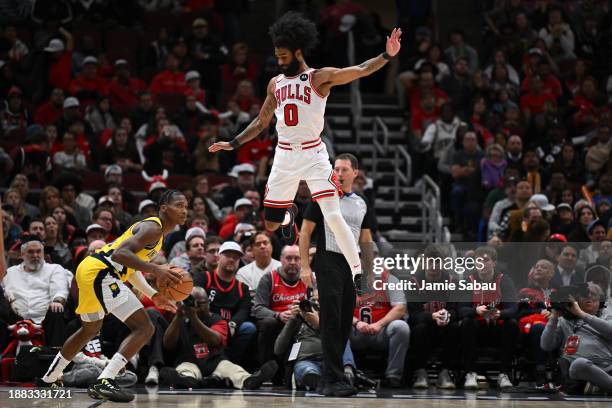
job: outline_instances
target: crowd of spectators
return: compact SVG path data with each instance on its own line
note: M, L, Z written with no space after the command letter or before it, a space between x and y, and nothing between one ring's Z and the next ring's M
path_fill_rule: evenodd
M300 257L298 249L263 231L261 199L273 153L273 127L234 153L211 155L206 148L218 139L230 139L258 113L264 83L276 70L268 56L255 55L241 38L235 9L204 1L139 2L149 14L169 6L189 20L178 33L163 25L148 33L150 41L131 55L110 59L114 45L69 27L83 17L106 22L117 8L101 9L63 1L53 10L34 7L32 18L54 12L54 22L24 31L20 25L5 24L0 45L0 95L5 95L0 137L0 181L2 185L2 239L7 270L0 269L0 351L11 341L5 326L26 318L42 325L48 346L59 346L80 325L74 310L79 298L73 275L80 261L121 234L130 224L157 214L157 198L167 187L178 187L191 202L188 223L166 238L160 262L179 266L194 275L193 305L181 305L176 316L156 309L150 299L140 296L156 331L151 341L129 365L146 384L165 383L186 387L227 382L234 388L252 388L248 373L258 368L279 372L273 382L289 384L292 372L298 386L316 390L321 374L321 349L317 310L301 306L309 293L299 279ZM500 352L498 386L508 388L519 348L534 363L533 374L537 387L552 388L550 352L558 350L567 363L565 379L588 381L611 393L610 379L600 374L612 365L612 358L597 341L611 341L610 308L599 308L610 295L612 189L610 123L611 77L609 1L500 1L483 15L488 33L482 48L468 45L461 30L452 31L446 47L432 43L430 28L416 28L413 51L401 57L408 70L397 78L405 88L410 120L407 142L421 170L438 180L444 193L443 205L466 240L487 241L490 246L475 250L488 261L482 269L469 274L473 282L497 282L499 290L432 294L428 291L365 291L358 295L352 336L344 352L345 374L353 380L360 369L360 355L381 351L389 356L380 374L389 386L428 387L427 366L437 344L444 346L437 383L438 388L477 387L478 339ZM590 281L589 294L571 307L582 331L596 333L586 354L565 347L576 321L547 310L554 288ZM322 54L343 45L347 11L365 14L361 6L340 2L323 10L319 23L325 28ZM497 260L505 242L560 242L560 246L512 271ZM97 339L85 349L112 356L128 332L118 320L108 316ZM361 15L364 45L374 47L381 42L372 16ZM414 282L456 280L453 271L420 270ZM125 180L143 173L146 183L142 193L125 188ZM301 184L296 199L301 217L310 200L307 185ZM356 172L354 190L367 196L364 172ZM438 255L442 250L432 245L424 252ZM131 15L111 16L118 25ZM103 175L103 183L91 185L94 175ZM397 282L392 270L381 279ZM295 340L302 344L297 353L290 353ZM182 185L168 185L180 175Z

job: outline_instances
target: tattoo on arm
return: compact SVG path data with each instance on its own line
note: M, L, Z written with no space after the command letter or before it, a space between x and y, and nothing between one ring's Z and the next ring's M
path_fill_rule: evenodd
M384 59L381 54L360 64L359 67L365 71L365 75L369 75L383 67L387 62L388 61Z
M263 131L267 128L274 114L276 107L276 100L273 91L273 83L271 82L268 86L268 90L266 98L257 117L236 137L241 145L255 138Z

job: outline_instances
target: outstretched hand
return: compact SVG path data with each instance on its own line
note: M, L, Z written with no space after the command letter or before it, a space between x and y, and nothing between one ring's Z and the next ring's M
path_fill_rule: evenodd
M209 152L213 153L217 152L221 150L233 150L233 148L230 144L229 142L216 142L208 148Z
M394 57L399 51L401 47L400 40L401 42L401 36L402 32L400 28L394 28L390 36L387 36L386 49L387 54L391 57Z

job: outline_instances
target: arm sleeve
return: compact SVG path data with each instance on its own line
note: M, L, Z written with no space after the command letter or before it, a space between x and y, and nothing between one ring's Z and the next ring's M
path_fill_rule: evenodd
M255 296L255 300L253 308L253 316L259 320L275 316L275 312L271 310L268 306L270 302L272 287L272 277L270 273L267 273L260 279Z
M135 288L146 296L151 299L158 292L147 283L143 275L139 271L135 271L128 279L128 280L133 286Z
M233 314L232 319L238 327L244 322L248 319L251 312L251 297L248 286L241 282L237 283L243 286L243 296L237 306L237 310L235 314Z
M582 319L594 328L604 337L609 340L612 340L612 321L603 319L593 315L587 315Z

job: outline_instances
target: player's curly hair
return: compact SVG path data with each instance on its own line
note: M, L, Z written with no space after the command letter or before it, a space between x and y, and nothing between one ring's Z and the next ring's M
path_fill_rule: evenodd
M174 189L166 189L161 195L158 200L157 206L158 210L163 205L168 205L172 201L174 196L184 196L184 193L178 190Z
M295 12L287 12L270 27L269 31L274 47L279 48L286 48L294 52L299 49L305 54L314 49L318 41L318 32L315 24L299 13Z

